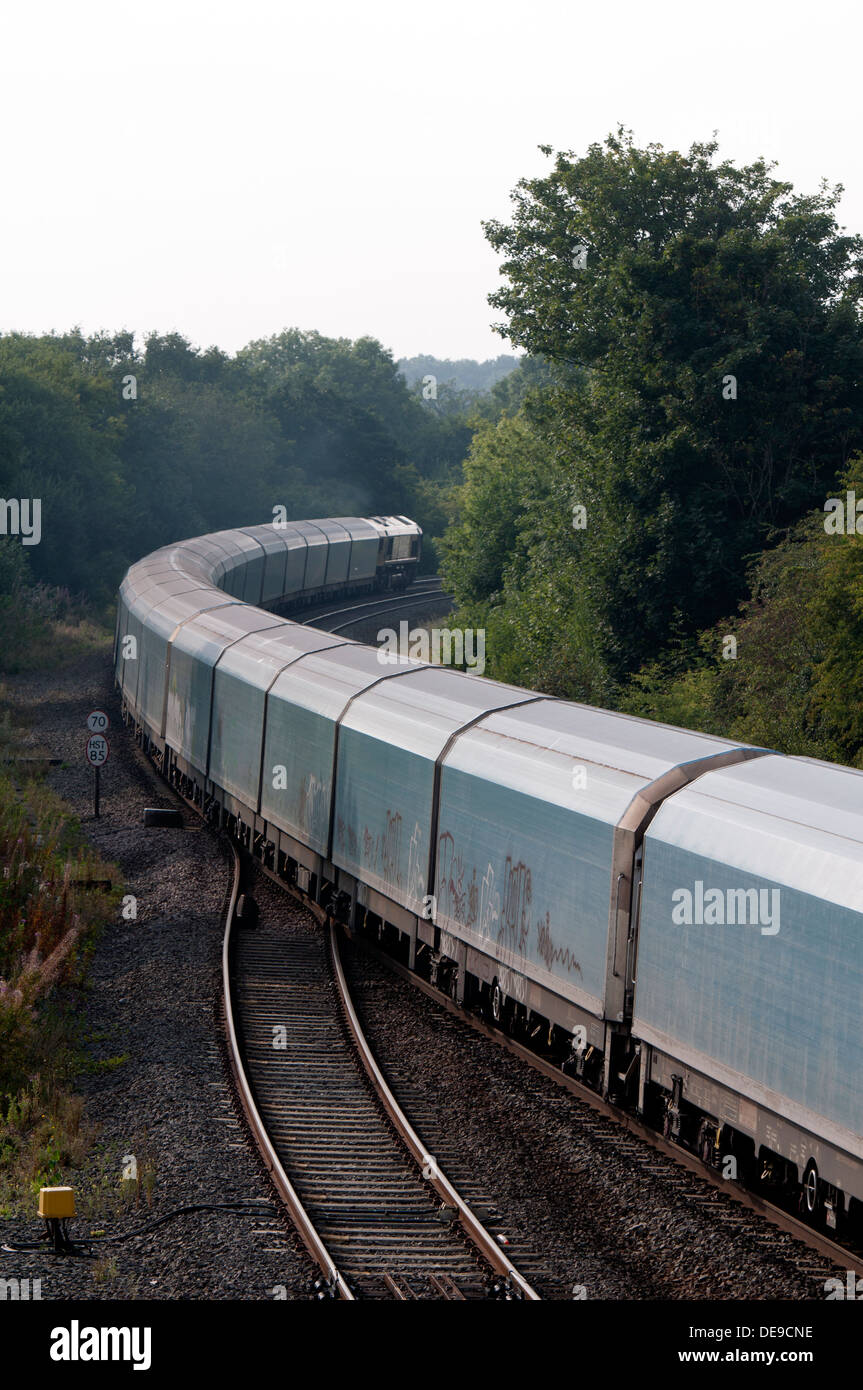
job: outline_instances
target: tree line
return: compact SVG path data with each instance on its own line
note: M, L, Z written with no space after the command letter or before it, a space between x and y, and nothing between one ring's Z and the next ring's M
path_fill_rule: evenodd
M0 336L0 495L5 499L40 499L42 537L32 546L13 536L0 543L0 592L25 581L83 594L107 613L125 567L161 544L206 531L263 522L281 505L292 518L384 512L413 514L430 533L443 531L442 489L456 479L472 433L459 410L430 410L419 392L410 390L390 354L370 337L351 341L293 329L250 344L235 355L194 348L181 334L152 335L138 348L131 332L85 336L80 332L35 336L13 333Z
M497 330L528 356L507 382L535 378L501 415L478 424L444 545L444 570L466 625L487 627L488 674L573 698L863 766L863 719L859 713L863 647L863 539L824 530L828 498L863 497L863 241L836 224L840 187L800 195L761 159L741 169L717 157L717 143L694 144L687 153L637 145L623 128L579 157L542 147L554 164L548 175L518 183L511 221L486 223L486 237L501 256L502 285L489 300L503 315Z
M171 539L261 520L282 504L291 516L405 511L424 526L428 567L440 565L465 627L485 627L487 674L560 695L797 752L863 765L860 687L863 668L863 459L863 240L836 223L840 186L801 195L762 159L741 168L719 158L716 142L696 143L686 153L636 145L622 128L580 156L543 147L552 169L517 185L510 222L487 222L484 232L501 257L496 329L522 354L474 366L424 356L399 363L374 339L338 340L292 329L230 354L193 348L181 335L151 336L137 349L132 334L0 335L0 496L42 498L42 539L31 547L0 539L0 627L25 589L38 611L75 618L64 590L87 595L108 614L121 573L131 561ZM825 506L853 496L862 507L842 533L825 528Z

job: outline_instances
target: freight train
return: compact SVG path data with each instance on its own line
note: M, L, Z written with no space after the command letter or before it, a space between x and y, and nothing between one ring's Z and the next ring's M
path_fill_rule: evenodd
M371 932L410 967L512 1033L529 1038L600 1093L637 1112L724 1172L795 1201L812 1222L832 1228L859 1223L863 1209L863 1028L863 773L597 709L384 652L302 625L272 611L334 594L408 583L420 557L421 531L408 518L342 518L229 530L166 547L131 567L120 589L114 661L125 717L170 782L279 876L357 931Z

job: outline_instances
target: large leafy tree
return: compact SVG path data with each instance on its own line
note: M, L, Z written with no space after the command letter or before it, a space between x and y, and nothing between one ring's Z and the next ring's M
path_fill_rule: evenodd
M447 585L463 605L498 600L504 590L506 570L515 563L522 550L525 526L534 507L548 497L549 469L543 443L524 416L504 416L497 423L480 423L464 466L464 482L459 493L459 521L448 532L444 542Z
M486 630L486 658L489 675L551 693L601 702L607 698L607 682L588 603L580 583L571 537L547 522L565 510L570 487L566 473L548 440L545 401L528 387L517 414L480 422L464 467L464 483L454 496L459 520L449 528L442 543L444 578L460 605L460 622Z
M100 567L111 571L120 565L123 551L122 530L126 515L119 449L123 432L118 400L109 379L83 362L68 341L51 336L37 339L15 334L0 338L0 497L38 500L41 516L40 542L26 548L34 579L64 585L73 591L88 589L106 598Z
M792 754L808 755L863 766L863 533L826 531L823 508L806 516L751 566L748 593L736 612L690 642L682 642L661 660L651 662L632 678L620 702L628 712L732 737ZM844 508L846 491L863 498L863 456L851 459L837 491Z
M384 510L393 510L393 499L382 496L380 484L396 466L414 465L422 476L449 479L462 462L471 438L464 412L425 410L416 394L411 393L391 354L373 338L331 339L313 331L290 329L268 339L252 342L238 354L237 363L245 371L251 388L277 413L287 438L296 441L313 476L339 477L356 489L375 492L375 505Z
M590 606L604 662L618 680L660 651L672 630L692 634L732 608L745 590L746 557L762 549L769 535L819 503L863 437L863 334L859 310L863 275L863 239L842 234L834 216L841 188L798 195L761 160L743 168L715 160L716 143L694 144L686 155L654 145L639 150L623 129L579 158L559 152L549 175L518 183L510 223L488 222L485 234L501 255L505 283L490 299L506 316L497 329L519 347L544 358L563 375L553 393L548 442L569 483L543 524L562 555L568 545L576 558L576 582L568 562L546 579L560 599L574 581ZM571 530L571 502L586 506L587 526ZM579 373L588 377L589 389L573 389Z

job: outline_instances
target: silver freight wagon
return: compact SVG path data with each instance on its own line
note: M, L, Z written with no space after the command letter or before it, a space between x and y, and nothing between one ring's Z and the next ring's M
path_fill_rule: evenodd
M423 666L383 679L355 699L340 724L333 861L339 867L411 914L422 916L429 883L438 760L461 729L493 708L537 698L529 692L438 667ZM388 672L386 664L378 664L380 676Z
M580 1028L579 1056L588 1044L604 1053L607 1089L614 1036L625 1022L631 1001L630 902L637 855L644 827L661 798L712 767L758 755L758 751L731 742L562 701L543 699L489 715L460 735L444 759L441 782L436 889L439 925L466 947L465 969L492 989L497 1012L507 998L568 1030Z
M710 773L664 803L646 834L633 1032L642 1042L641 1101L650 1085L675 1094L675 1122L682 1104L710 1117L748 1142L761 1169L792 1163L811 1211L836 1202L836 1189L863 1200L863 1025L863 773L807 759L768 756L748 764Z
M748 1145L766 1173L792 1174L812 1212L829 1218L863 1187L859 1097L862 892L860 774L574 705L422 664L378 674L380 654L248 606L403 583L417 566L421 532L405 518L382 517L243 528L163 548L130 569L120 591L114 664L126 714L168 778L212 819L343 919L401 933L410 964L496 1013L512 1003L534 1034L546 1022L556 1055L579 1035L577 1071L594 1052L589 1079L627 1100L637 1081L639 1104L659 1096L674 1135L698 1147L704 1127ZM699 1136L679 1131L683 1116L700 1124ZM752 901L761 916L741 923L739 913Z

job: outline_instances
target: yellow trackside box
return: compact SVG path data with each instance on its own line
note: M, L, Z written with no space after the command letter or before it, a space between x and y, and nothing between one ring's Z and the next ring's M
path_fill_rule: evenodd
M39 1194L39 1215L44 1218L65 1219L74 1217L75 1213L74 1192L71 1187L43 1187Z

